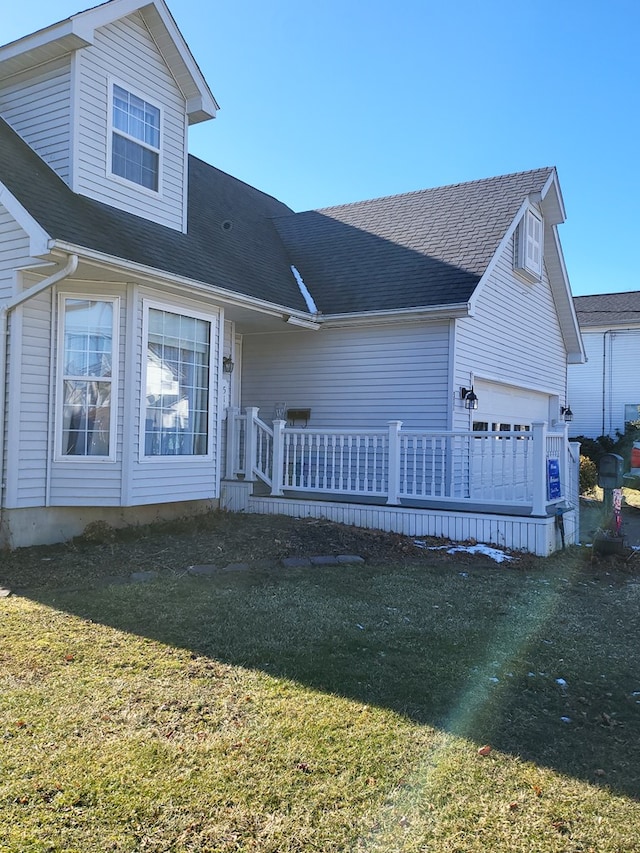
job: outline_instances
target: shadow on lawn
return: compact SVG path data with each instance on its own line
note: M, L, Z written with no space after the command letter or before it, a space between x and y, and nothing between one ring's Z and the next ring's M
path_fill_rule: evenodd
M207 657L297 681L317 690L392 709L417 722L443 729L598 785L640 799L640 672L638 668L640 585L634 578L586 575L578 561L572 571L528 574L471 564L461 573L452 563L445 569L418 564L395 569L328 567L305 573L258 572L218 575L210 579L168 577L150 585L105 588L86 592L42 591L31 598L103 624L190 650L196 658Z

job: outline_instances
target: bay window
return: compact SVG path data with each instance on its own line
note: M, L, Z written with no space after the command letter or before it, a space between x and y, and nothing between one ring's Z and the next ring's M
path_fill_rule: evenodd
M181 456L203 456L209 453L209 392L211 348L211 321L200 317L149 306L146 313L146 358L144 412L144 457Z
M60 457L90 457L113 458L113 414L112 405L115 398L115 356L117 352L117 328L118 302L117 298L103 298L60 296L60 339L59 358L61 382L61 424L58 447Z

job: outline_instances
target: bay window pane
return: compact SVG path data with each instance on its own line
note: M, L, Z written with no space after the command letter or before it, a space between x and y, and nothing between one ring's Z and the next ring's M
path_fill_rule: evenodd
M63 407L62 449L64 455L89 456L109 456L110 419L111 415L111 383L80 380L64 380Z
M158 309L149 309L148 322L145 433L145 456L170 455L205 455L208 451L210 322Z
M113 301L68 298L64 300L62 369L63 373L62 414L62 454L70 456L110 456L111 399L112 391L114 305Z

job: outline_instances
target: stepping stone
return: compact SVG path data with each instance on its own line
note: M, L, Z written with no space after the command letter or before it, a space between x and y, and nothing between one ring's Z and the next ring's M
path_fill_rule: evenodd
M187 572L192 575L201 576L211 576L219 572L220 570L216 565L210 564L204 564L202 565L193 565L188 567Z
M314 556L310 558L311 564L315 566L332 565L338 565L338 559L333 556Z
M305 568L311 566L311 562L309 558L301 557L290 557L286 558L283 558L281 562L282 566L286 568Z
M338 563L343 564L362 564L366 561L361 556L355 555L338 555L336 559Z
M130 578L132 583L145 583L157 579L159 575L159 573L155 571L142 571L131 573Z
M228 572L241 571L245 571L250 569L249 563L233 563L229 564L223 568L223 571Z
M277 567L278 561L272 558L263 558L258 560L251 563L251 568L259 570L264 570L273 569Z
M105 576L100 578L96 580L96 585L100 587L106 586L117 585L125 585L130 584L131 580L130 576L122 575L116 575L114 576Z

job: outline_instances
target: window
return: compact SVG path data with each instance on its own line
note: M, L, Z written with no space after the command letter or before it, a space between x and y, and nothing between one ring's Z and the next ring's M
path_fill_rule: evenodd
M148 306L146 318L147 335L146 390L144 418L144 457L173 456L200 456L209 453L209 394L211 321L200 318Z
M114 391L115 374L114 355L117 351L114 319L117 315L118 299L101 299L61 296L60 350L61 380L61 424L59 450L61 457L92 457L113 458L113 431L112 402L115 398Z
M159 192L160 156L160 109L117 84L112 85L111 134L111 173L155 192Z
M636 404L625 404L624 409L625 428L629 425L636 428L636 429L640 427L640 405Z
M543 244L542 218L534 211L529 208L525 213L518 230L516 261L516 268L530 280L540 280L542 276Z

